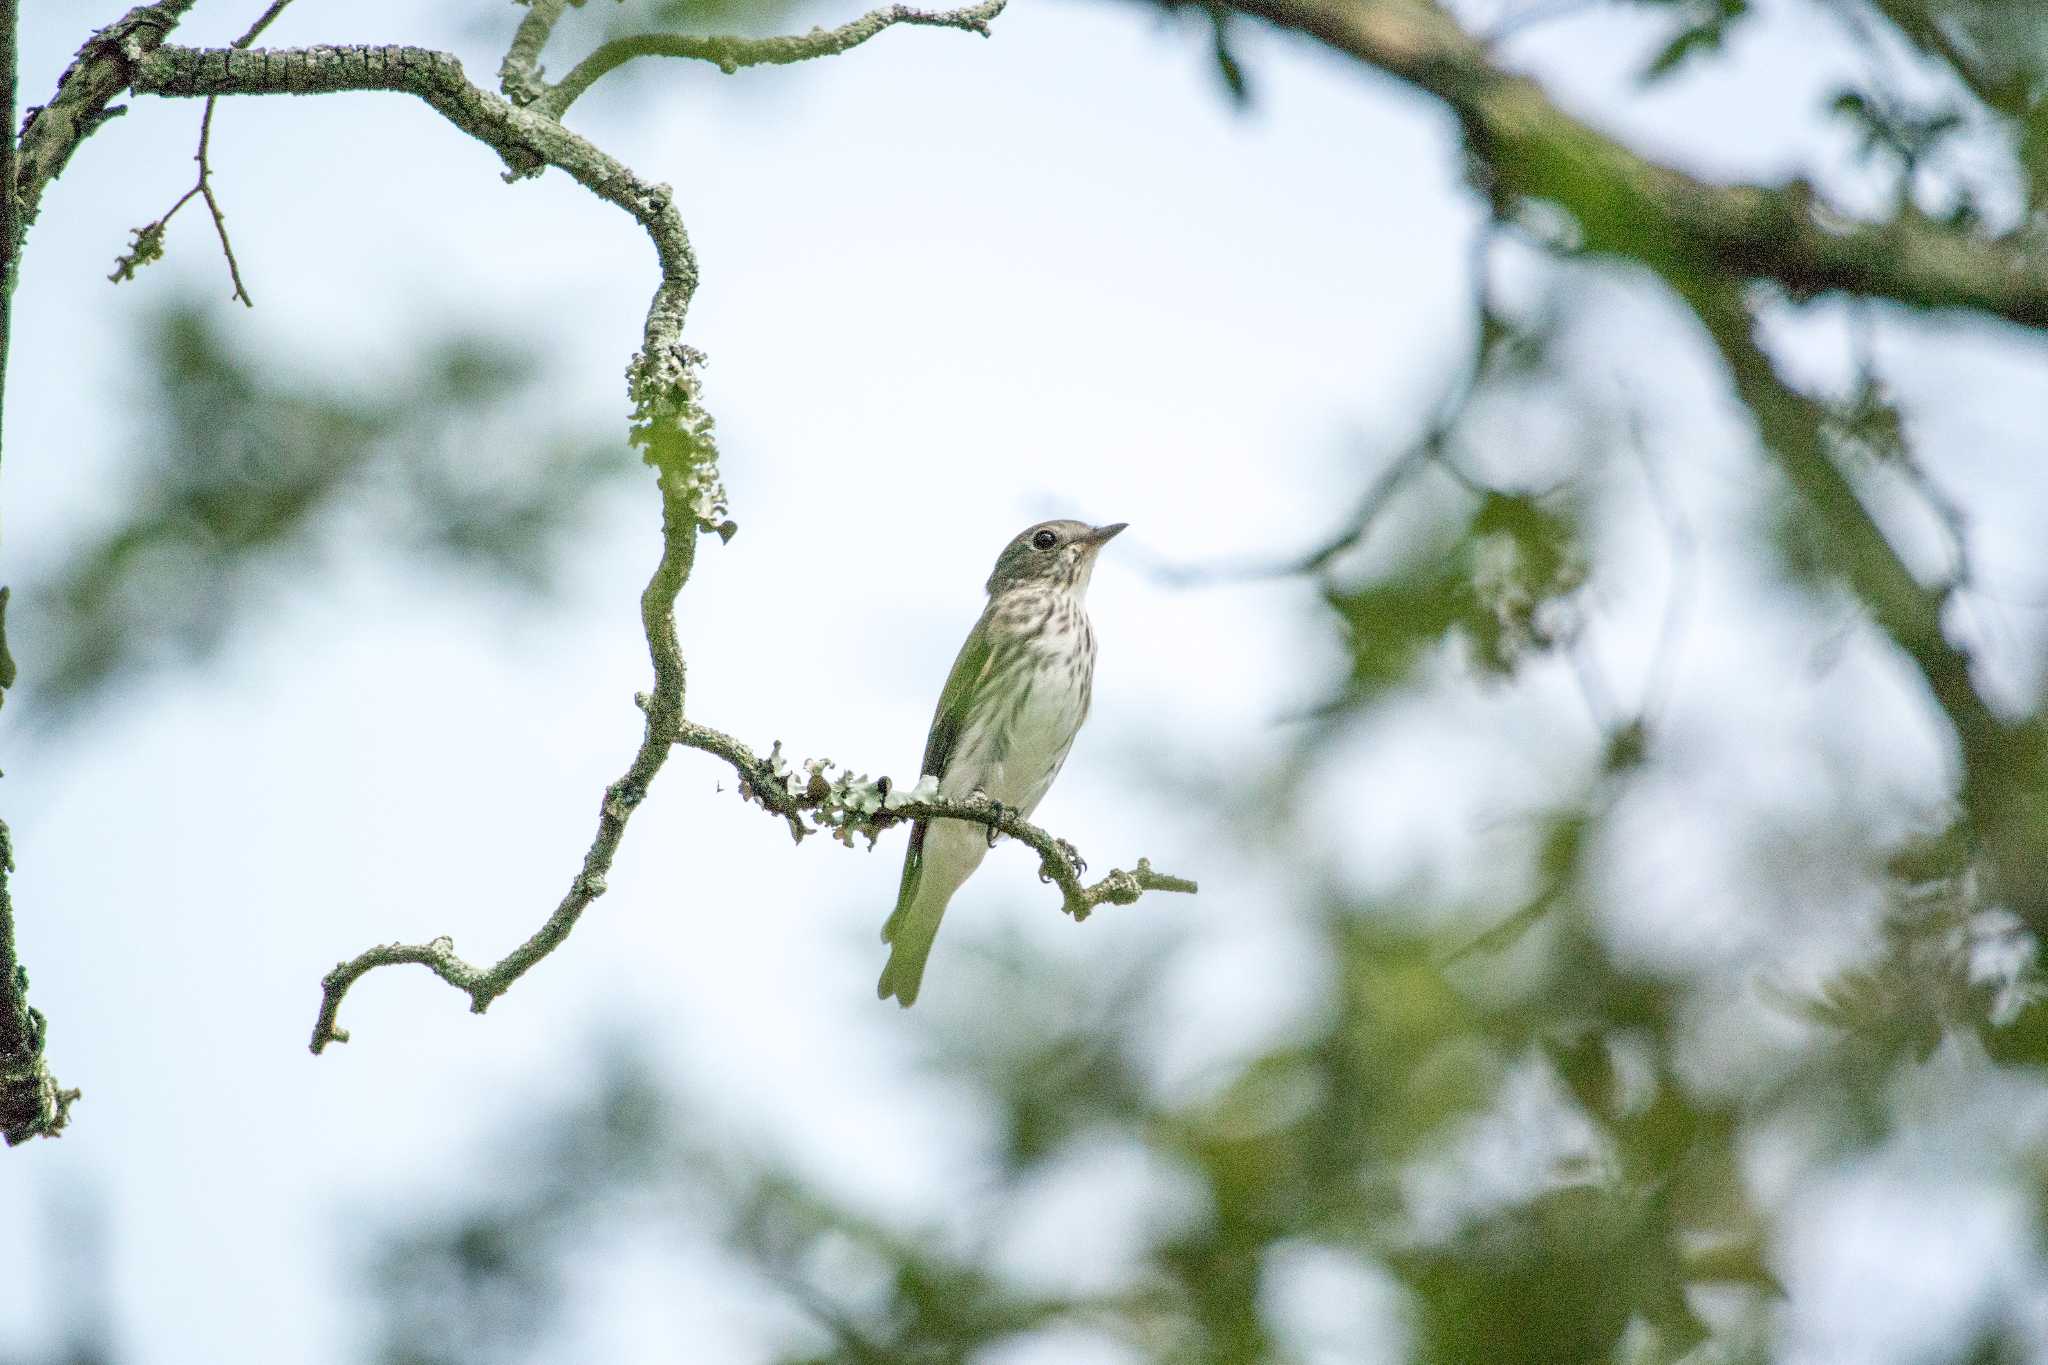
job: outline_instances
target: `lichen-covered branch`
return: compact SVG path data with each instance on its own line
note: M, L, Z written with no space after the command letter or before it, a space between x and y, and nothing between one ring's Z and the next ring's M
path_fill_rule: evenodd
M1147 891L1195 894L1196 882L1153 870L1145 858L1132 870L1115 870L1091 885L1080 881L1086 866L1070 844L987 800L944 800L937 795L935 778L926 777L910 789L894 788L887 778L870 779L820 758L791 766L777 742L764 759L732 736L686 720L677 734L676 743L722 757L740 777L740 796L783 818L797 841L813 832L824 832L851 847L856 836L866 838L871 848L881 833L895 824L945 818L975 822L1027 845L1040 855L1040 878L1059 886L1065 913L1081 921L1102 903L1131 904Z
M336 1022L342 998L357 979L378 966L421 963L469 995L479 1012L565 939L589 904L599 896L628 820L670 752L683 712L684 668L676 638L672 608L693 563L697 535L708 529L730 536L708 417L698 400L699 355L680 340L697 277L695 256L668 186L648 183L587 140L470 83L453 55L410 47L320 47L280 51L165 47L158 47L136 63L131 77L137 93L191 97L385 90L412 94L500 154L514 180L554 166L635 218L654 244L661 277L648 310L641 349L627 369L633 439L657 474L663 509L663 550L642 599L642 617L655 677L643 738L625 775L605 790L596 834L570 887L541 928L494 966L482 969L463 962L444 939L420 946L391 945L370 950L328 973L311 1045L315 1053L348 1036Z
M1556 203L1576 219L1586 249L1635 259L1662 273L1698 269L1774 282L1798 298L1840 291L1931 309L1974 310L2029 327L2048 327L2048 260L2008 239L1991 238L1907 212L1883 223L1862 223L1828 210L1802 181L1778 187L1712 184L1649 160L1565 111L1534 81L1508 72L1435 0L1222 0L1228 8L1297 31L1440 99L1457 115L1497 205L1532 199Z
M16 249L37 216L43 191L62 171L79 145L109 118L123 111L112 103L129 85L136 62L159 45L195 0L164 0L136 7L89 38L60 77L58 88L48 103L30 112L21 131L15 164L16 208L14 223Z
M647 234L655 248L661 276L646 317L642 349L629 368L629 389L635 405L636 441L646 446L654 429L673 430L681 444L671 460L676 478L686 482L700 522L708 529L726 529L723 492L717 484L715 462L689 457L690 450L709 449L709 423L697 402L697 371L703 358L681 341L684 317L699 276L695 256L669 186L643 180L626 166L555 120L517 106L469 82L459 61L449 53L401 45L232 50L161 46L136 63L132 82L137 93L179 97L389 91L419 97L455 126L489 146L507 163L507 179L523 178L555 166L602 199L628 212Z
M381 966L421 964L469 996L472 1012L481 1013L532 967L565 940L589 905L606 892L610 868L631 816L666 761L681 731L686 671L678 645L672 609L691 571L700 524L689 488L660 469L663 510L663 552L641 598L641 614L655 679L653 692L644 700L644 735L626 773L604 790L594 837L569 888L540 929L488 969L471 965L456 955L452 941L444 936L422 945L391 944L373 948L337 966L322 979L322 998L309 1047L316 1056L331 1042L347 1042L349 1034L337 1024L338 1010L349 988L366 973Z
M57 1135L78 1092L61 1088L44 1063L45 1018L27 1003L28 979L17 958L14 915L9 879L13 869L11 834L0 822L0 1134L10 1146L37 1135ZM18 0L0 0L0 391L4 391L4 377L11 318L11 301L16 279L24 222L20 217L25 201L18 188L13 132L16 91ZM5 611L11 591L0 585L0 694L13 685L15 669L5 641Z
M218 97L209 97L205 103L195 157L198 167L196 182L159 218L133 231L130 250L118 257L109 282L131 281L140 267L163 257L163 238L170 222L185 205L198 196L206 204L230 275L233 291L231 297L252 308L254 303L243 280L220 203L212 185L211 135ZM250 47L268 26L277 19L293 0L274 0L245 33L231 44L238 49Z
M561 82L551 87L538 80L537 68L524 68L522 90L529 91L534 109L558 118L600 78L635 58L653 56L700 60L712 63L728 74L750 66L796 63L839 54L897 25L955 28L988 36L991 22L1001 14L1008 0L984 0L977 5L949 11L928 11L897 4L877 9L834 29L814 28L809 34L760 38L663 34L639 34L606 42L577 64ZM535 0L536 13L549 0Z
M604 791L596 833L568 890L541 928L496 964L481 968L458 957L450 940L380 946L340 964L326 976L310 1046L314 1053L349 1036L337 1021L347 991L366 973L382 966L421 964L467 995L479 1013L564 940L591 903L600 896L627 822L684 732L684 668L672 610L693 562L697 535L707 530L731 537L709 418L698 401L700 356L680 338L698 276L695 258L669 186L649 183L546 113L479 89L451 54L404 46L315 47L289 50L198 49L164 45L130 54L126 77L137 93L172 97L389 91L411 94L499 154L512 181L554 166L636 219L653 243L662 275L646 315L642 347L626 371L633 411L631 439L657 474L663 509L663 554L642 598L642 621L656 683L644 699L645 732L627 773ZM539 84L538 55L563 7L562 0L535 0L504 63L505 86L516 98ZM1048 865L1078 915L1103 900L1126 900L1168 883L1144 866L1083 889L1069 863ZM1016 821L1018 836L1050 848L1049 837Z
M522 18L500 67L500 91L512 102L522 106L529 105L545 93L548 88L541 75L540 56L564 10L580 0L526 0L527 14Z
M46 1030L44 1016L27 1004L27 975L17 959L13 931L13 911L9 881L14 868L10 831L0 822L0 1136L11 1146L36 1136L56 1136L63 1128L79 1092L62 1088L48 1070L43 1058Z

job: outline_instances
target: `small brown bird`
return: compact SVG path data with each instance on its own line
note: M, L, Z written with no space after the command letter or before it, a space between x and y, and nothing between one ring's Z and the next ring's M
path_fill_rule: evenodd
M988 604L954 662L931 726L921 772L937 778L939 795L951 801L979 795L1028 818L1058 775L1090 706L1096 642L1083 603L1097 554L1126 524L1098 526L1058 519L1028 527L1005 547L987 584ZM919 820L912 829L896 906L880 935L893 948L877 985L880 998L895 996L906 1009L917 1000L925 964L950 898L981 863L992 841L982 825L944 819L934 828Z

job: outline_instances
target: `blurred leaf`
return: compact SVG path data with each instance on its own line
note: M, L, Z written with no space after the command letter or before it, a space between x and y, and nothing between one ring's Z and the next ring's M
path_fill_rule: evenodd
M1219 6L1211 5L1208 10L1212 28L1212 54L1218 74L1232 103L1240 109L1247 108L1251 101L1251 92L1245 70L1232 49L1230 42L1231 12Z
M1748 14L1747 0L1655 0L1661 4L1681 8L1687 12L1686 21L1647 64L1640 78L1644 84L1654 83L1671 75L1691 59L1717 53L1722 49L1731 27Z
M1584 581L1586 569L1574 521L1533 495L1486 490L1450 553L1418 561L1391 576L1356 587L1330 589L1326 598L1346 625L1351 662L1350 697L1362 701L1406 680L1424 655L1451 638L1463 640L1482 675L1508 676L1525 657L1557 645L1571 625L1562 604Z
M147 429L124 476L117 522L82 540L55 572L26 589L22 656L45 713L73 709L125 672L177 659L203 659L216 651L270 583L310 575L345 554L428 549L442 562L527 593L546 587L550 562L585 515L593 495L631 467L620 447L535 436L513 414L540 377L531 357L493 342L459 336L440 341L394 368L394 378L368 392L351 392L318 378L288 375L231 347L206 311L176 306L150 322L139 367L146 393Z

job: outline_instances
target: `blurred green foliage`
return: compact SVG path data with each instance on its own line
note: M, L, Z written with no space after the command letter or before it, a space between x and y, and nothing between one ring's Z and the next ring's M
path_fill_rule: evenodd
M27 587L13 623L23 676L43 717L67 712L133 669L215 653L273 583L374 556L429 563L526 596L544 592L564 538L584 521L596 496L634 465L623 445L549 431L530 415L543 375L532 354L497 339L457 335L428 342L366 389L291 370L230 343L206 309L183 303L149 320L139 350L141 425L112 503L118 516Z

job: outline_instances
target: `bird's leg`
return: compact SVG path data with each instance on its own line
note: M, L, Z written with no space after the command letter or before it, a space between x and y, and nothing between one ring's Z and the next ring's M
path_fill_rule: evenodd
M1007 808L1000 802L995 800L982 790L978 789L974 793L975 797L986 803L998 822L1007 812ZM1000 834L997 823L990 823L987 827L987 846L992 849L995 845Z

